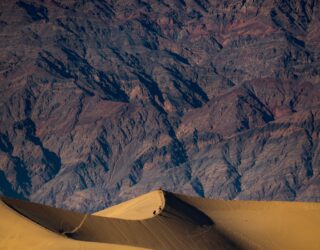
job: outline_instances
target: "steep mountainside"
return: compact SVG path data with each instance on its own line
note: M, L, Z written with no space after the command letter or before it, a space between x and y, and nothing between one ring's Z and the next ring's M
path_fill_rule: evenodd
M320 201L320 147L319 142L320 120L320 4L318 0L291 1L287 0L158 0L148 1L82 0L23 1L1 0L0 8L0 193L7 196L23 198L51 205L83 211L94 211L161 186L169 190L213 198L238 199Z

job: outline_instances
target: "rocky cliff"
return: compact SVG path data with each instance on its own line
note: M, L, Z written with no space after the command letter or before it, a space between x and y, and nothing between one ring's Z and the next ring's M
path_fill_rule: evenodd
M214 198L233 199L320 201L320 147L319 143L320 121L320 6L319 0L211 0L189 0L117 1L79 0L25 1L2 0L0 7L0 192L7 196L23 198L51 205L83 211L94 211L156 188Z

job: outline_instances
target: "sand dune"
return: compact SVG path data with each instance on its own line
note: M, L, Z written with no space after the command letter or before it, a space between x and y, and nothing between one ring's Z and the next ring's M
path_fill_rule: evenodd
M234 240L238 245L244 249L315 249L320 249L320 203L304 202L289 202L267 201L228 201L204 199L177 195L177 197L204 212L216 223L217 228L226 234L229 238Z
M95 213L94 215L116 218L131 220L140 220L150 218L154 216L153 211L156 211L156 214L160 213L159 208L161 209L165 207L165 199L163 191L153 191L155 192L148 193L140 196L136 198L111 207L100 211Z
M143 249L127 246L101 243L78 241L65 237L45 228L43 225L36 223L10 208L2 201L0 201L0 250L22 250L26 249L43 250L102 250L111 249L109 250L137 249ZM40 215L45 215L47 207L38 206L39 210L34 211ZM21 203L24 207L28 208L31 203ZM55 221L56 217L47 217L49 221ZM67 216L63 218L67 220ZM41 222L46 223L46 220Z
M113 207L98 212L92 215L87 215L27 202L9 199L2 197L0 203L0 249L134 249L320 249L320 203L276 202L230 201L211 200L178 195L158 190L141 196Z

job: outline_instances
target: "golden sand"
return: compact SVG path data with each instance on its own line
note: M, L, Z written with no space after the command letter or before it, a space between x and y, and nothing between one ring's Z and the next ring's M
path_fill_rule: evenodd
M153 211L156 211L156 213L159 213L159 208L163 209L165 205L165 201L164 192L160 191L155 191L140 196L136 198L111 207L100 211L93 214L95 215L107 217L117 218L131 220L141 220L153 217Z
M137 249L142 249L127 246L93 242L77 241L51 231L18 213L9 207L2 201L0 201L0 250L22 250L26 249L43 250L104 250L108 249L112 250ZM44 211L36 211L39 213L45 213L45 209ZM52 218L53 221L56 218Z
M320 203L286 202L225 201L197 198L174 194L157 190L120 204L98 212L92 215L87 215L23 201L13 200L2 197L0 201L0 249L42 249L49 250L57 249L62 250L75 249L80 250L99 249L282 249L320 249Z

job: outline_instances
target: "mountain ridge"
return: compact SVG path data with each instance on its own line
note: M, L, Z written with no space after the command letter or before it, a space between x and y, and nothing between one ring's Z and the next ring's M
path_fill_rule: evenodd
M299 200L320 201L319 117L320 94L319 61L320 50L318 33L320 10L318 1L173 1L94 1L1 1L0 6L0 46L3 52L0 56L0 192L5 195L81 211L95 211L160 187L173 191L214 198L231 199L279 200Z

